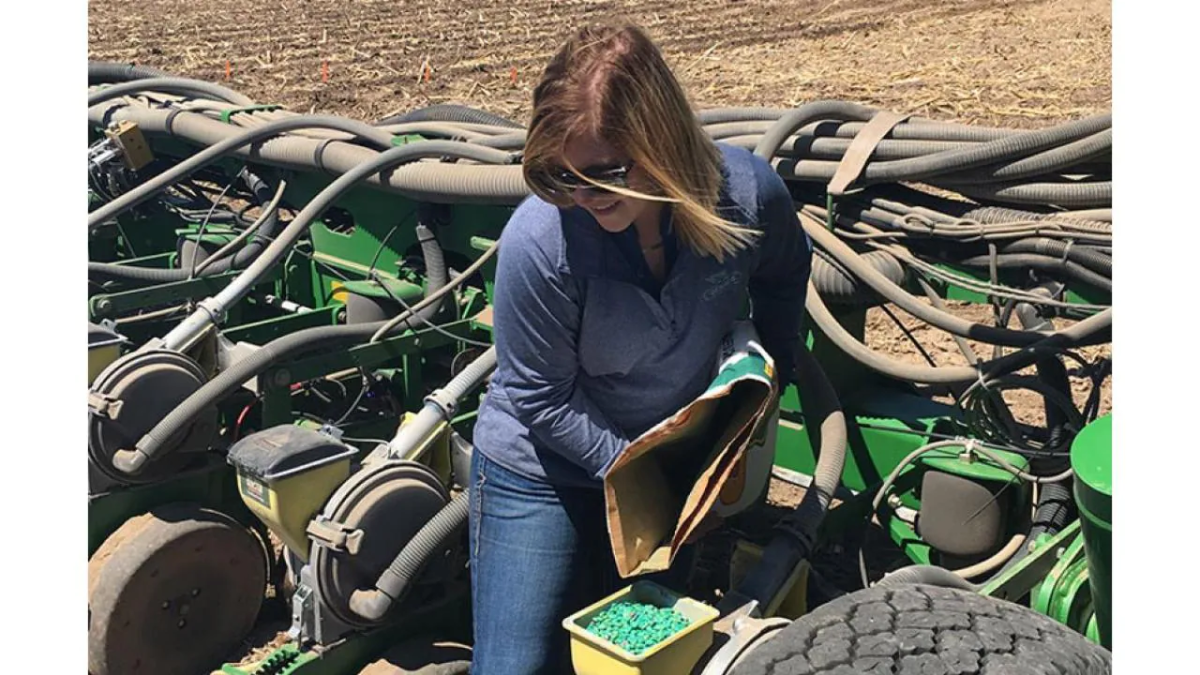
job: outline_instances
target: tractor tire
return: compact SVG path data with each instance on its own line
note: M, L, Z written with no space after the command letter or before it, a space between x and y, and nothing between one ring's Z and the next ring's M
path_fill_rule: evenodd
M747 655L731 671L731 675L1098 675L1111 673L1111 653L1063 625L1022 606L961 590L921 585L900 585L862 590L831 601L790 624Z

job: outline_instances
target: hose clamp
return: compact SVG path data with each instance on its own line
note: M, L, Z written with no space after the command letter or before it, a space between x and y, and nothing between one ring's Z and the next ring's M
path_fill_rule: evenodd
M452 419L457 412L458 408L457 403L452 397L448 395L444 389L438 389L433 392L424 399L425 404L437 407L441 413L443 419L448 420Z
M197 309L202 310L208 315L212 323L218 325L224 322L226 314L221 305L215 298L210 297L197 304Z
M960 458L967 462L973 462L977 457L977 448L979 444L978 440L974 438L962 437L958 437L958 440L963 441L963 451L960 455Z
M1072 247L1075 243L1075 240L1072 238L1067 238L1061 257L1060 262L1064 264L1068 262L1068 257Z

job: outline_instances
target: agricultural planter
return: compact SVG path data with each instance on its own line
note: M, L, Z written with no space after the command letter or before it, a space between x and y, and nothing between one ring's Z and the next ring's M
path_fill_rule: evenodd
M497 241L512 208L529 194L519 170L525 130L512 122L468 108L439 105L373 124L264 107L225 87L112 64L92 64L89 94L89 667L92 675L141 672L306 675L413 670L413 644L470 640L470 613L464 530L472 422L494 362L489 311ZM972 673L1006 663L1014 672L1107 673L1111 643L1111 415L1102 415L1100 390L1112 363L1085 350L1108 342L1111 325L1111 120L1105 115L1034 132L977 128L892 115L852 103L825 100L792 110L705 109L698 118L713 138L766 156L786 180L815 253L797 381L781 397L772 476L805 492L797 504L746 503L700 545L701 559L685 588L638 592L705 624L643 659L583 632L599 606L572 615L580 672L643 672L766 673L785 661L800 672L898 672L929 667ZM967 365L914 365L868 348L871 322L896 308L951 336ZM252 661L225 664L271 608L285 608L284 645ZM992 322L964 320L946 307L963 301L992 307ZM1012 393L1033 392L1042 404L1035 420L1013 413ZM1091 380L1082 406L1072 396L1071 377Z

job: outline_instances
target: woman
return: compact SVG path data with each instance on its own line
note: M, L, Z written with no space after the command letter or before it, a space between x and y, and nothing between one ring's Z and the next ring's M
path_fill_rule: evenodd
M470 530L474 623L473 672L494 675L570 672L564 617L620 587L606 530L602 478L613 459L632 440L698 396L709 384L719 342L750 301L760 338L777 363L785 387L798 341L812 249L798 222L789 191L770 165L745 151L714 144L699 125L682 90L654 44L638 27L624 26L585 28L568 40L548 66L536 90L524 161L525 177L535 194L518 206L502 235L495 282L494 323L499 362L474 429Z

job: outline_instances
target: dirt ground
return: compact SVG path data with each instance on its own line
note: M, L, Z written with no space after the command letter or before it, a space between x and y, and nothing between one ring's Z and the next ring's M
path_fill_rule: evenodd
M295 111L339 114L369 121L435 103L461 103L494 112L525 124L532 85L560 40L581 23L623 16L641 23L660 44L699 108L726 106L790 107L821 99L847 100L941 120L1014 128L1041 127L1111 110L1111 0L714 0L649 2L588 0L462 0L450 4L431 0L146 0L136 4L111 0L90 0L88 36L89 58L146 64L178 75L221 82L263 103L279 103ZM868 345L886 355L911 363L928 363L881 308L868 314ZM950 336L898 311L894 312L939 365L966 364ZM1019 420L1041 422L1041 398L1034 393L1005 394ZM953 304L951 309L960 316L991 324L991 307ZM1081 405L1091 385L1077 376L1071 382L1076 403ZM1112 377L1102 387L1101 411L1111 410ZM1107 346L1082 350L1084 357L1112 356ZM786 497L786 485L773 492Z
M149 0L139 3L93 0L89 4L89 57L152 65L180 75L224 82L258 101L370 120L433 103L467 103L524 122L532 85L560 40L579 24L623 15L638 22L657 40L699 107L756 105L787 107L822 98L844 99L935 118L1001 126L1027 127L1104 111L1111 106L1111 2L1107 0L671 0L656 2L576 0L464 0L459 2L368 0Z

